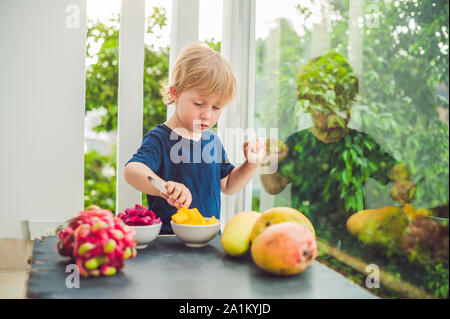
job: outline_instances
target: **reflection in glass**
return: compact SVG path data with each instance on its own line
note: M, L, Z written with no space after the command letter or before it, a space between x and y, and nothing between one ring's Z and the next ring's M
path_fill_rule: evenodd
M280 150L269 155L269 160L278 162L278 172L274 174L260 174L260 184L255 183L254 209L262 211L273 206L291 206L305 214L314 224L319 240L339 249L340 253L349 255L369 264L377 264L382 270L391 272L403 282L411 282L421 293L409 292L411 296L448 297L448 166L449 162L448 125L448 66L448 2L413 3L409 1L369 2L351 1L298 1L285 13L274 19L265 37L258 38L256 45L256 69L255 122L258 127L278 127ZM257 15L266 15L271 5L264 2L257 2ZM298 17L288 19L294 10Z

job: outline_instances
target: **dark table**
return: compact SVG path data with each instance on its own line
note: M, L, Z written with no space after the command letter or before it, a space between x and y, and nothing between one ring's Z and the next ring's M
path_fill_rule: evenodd
M257 268L249 255L238 259L227 256L222 249L219 235L203 248L189 248L174 236L160 236L146 248L138 251L136 258L127 260L122 272L110 277L100 277L80 278L80 288L67 288L66 279L73 271L66 272L66 266L71 263L68 258L59 256L56 249L57 237L53 236L41 240L35 240L32 259L32 266L27 287L27 298L34 298L158 298L177 299L181 298L222 299L234 299L285 298L289 299L306 298L377 298L371 293L350 281L338 273L315 261L301 274L289 277L281 277L268 274Z

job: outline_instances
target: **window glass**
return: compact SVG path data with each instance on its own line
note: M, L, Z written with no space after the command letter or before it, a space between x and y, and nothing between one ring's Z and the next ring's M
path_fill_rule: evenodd
M413 1L358 1L354 0L318 1L285 1L280 2L256 1L255 127L265 129L270 138L269 128L276 128L278 143L272 143L271 166L263 167L253 183L253 209L262 212L275 206L291 206L306 215L314 225L320 249L319 261L325 263L381 296L435 297L448 298L448 208L449 188L448 181L449 153L448 90L448 3L444 1L425 2ZM380 287L366 280L375 269L383 272L394 281L385 280Z

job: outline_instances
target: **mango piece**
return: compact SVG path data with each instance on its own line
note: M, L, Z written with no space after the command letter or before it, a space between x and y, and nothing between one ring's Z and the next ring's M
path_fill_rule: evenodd
M189 212L188 212L187 208L183 206L181 209L180 209L171 217L174 222L179 224L183 224L188 222L190 218Z
M203 216L202 216L196 208L192 208L194 209L188 209L189 214L190 218L190 224L193 225L204 225L205 223Z
M172 220L176 223L180 224L193 225L208 225L216 223L218 223L217 219L211 219L211 222L208 222L200 213L197 208L188 209L185 207L183 207L177 211L178 212L173 215L172 216Z
M220 222L214 217L216 216L214 216L210 218L208 222L207 220L208 224L215 224Z

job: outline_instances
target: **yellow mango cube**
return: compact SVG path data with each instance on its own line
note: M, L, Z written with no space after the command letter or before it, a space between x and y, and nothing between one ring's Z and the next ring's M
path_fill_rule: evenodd
M189 209L184 206L180 209L171 217L174 222L178 224L195 225L209 225L218 223L218 221L214 216L208 220L202 215L200 213L197 208L195 208Z
M176 212L171 218L175 223L182 224L189 222L190 217L189 213L186 208L187 207L183 207Z
M192 225L201 225L202 223L202 216L195 207L194 209L189 209L187 210L189 217L189 224Z
M208 222L210 224L215 224L219 222L215 217L216 216L214 216L210 218Z

